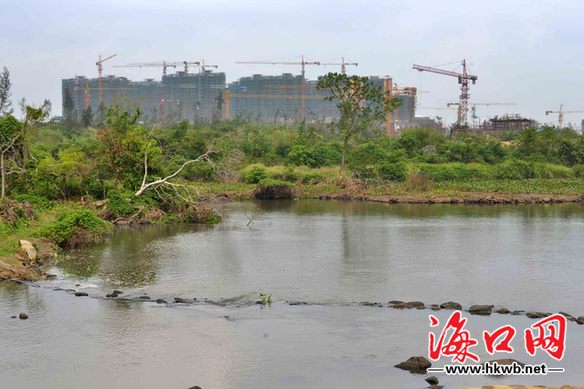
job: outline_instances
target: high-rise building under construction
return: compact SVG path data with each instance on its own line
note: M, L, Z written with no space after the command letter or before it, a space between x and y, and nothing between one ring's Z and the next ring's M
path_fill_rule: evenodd
M285 73L281 75L255 75L242 78L226 85L225 73L204 70L197 73L190 73L183 71L163 75L161 80L132 81L124 77L109 76L102 78L102 87L98 78L90 79L81 76L62 80L63 112L65 116L82 117L84 111L91 110L94 117L100 117L102 110L111 105L119 105L127 107L139 107L142 113L141 120L146 123L170 123L185 120L195 122L239 118L254 122L297 123L304 120L308 123L327 123L339 118L339 113L335 102L326 99L330 92L325 89L317 89L317 81L303 80L302 76ZM392 93L400 99L400 105L389 117L391 127L395 129L406 128L414 124L416 96L416 88L402 88ZM385 89L392 79L372 76L368 79L375 85Z
M139 107L142 113L142 120L149 123L170 122L176 122L181 120L196 121L208 121L215 117L220 118L223 111L223 94L226 84L225 73L206 71L197 73L178 72L174 74L164 75L161 81L150 79L138 82L122 77L108 76L103 78L101 88L98 78L90 79L80 76L74 78L62 80L63 115L81 118L84 111L91 110L94 116L107 107L113 105L118 105L130 107ZM100 89L103 94L100 102Z

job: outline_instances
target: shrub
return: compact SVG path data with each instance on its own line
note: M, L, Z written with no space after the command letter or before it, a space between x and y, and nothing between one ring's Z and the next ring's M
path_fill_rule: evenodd
M395 163L384 162L375 165L375 169L379 178L384 180L395 181L404 181L406 178L406 167L404 163L399 162Z
M303 145L295 145L290 151L287 156L288 162L297 166L304 166L313 167L316 165L316 161L314 158L314 152L309 146Z
M102 242L107 234L112 231L111 225L97 216L96 214L89 210L75 210L63 214L58 218L56 222L44 229L40 234L47 237L61 247L66 248L76 248Z
M211 181L216 178L216 168L209 163L202 161L190 165L183 171L182 176L188 180L199 181Z
M578 165L573 168L573 169L575 176L580 178L583 177L584 177L584 165Z
M535 163L534 166L535 177L544 179L561 178L570 178L575 176L575 170L571 168L565 166L546 163Z
M21 202L27 202L32 205L35 212L44 211L48 210L52 208L56 205L56 202L41 196L29 194L21 194L14 196L14 200Z
M110 190L108 193L108 211L115 217L127 216L133 214L136 210L134 203L135 196L132 192L123 190Z
M520 160L512 159L496 165L495 170L495 178L500 179L526 179L535 177L535 172L534 167L532 163Z
M247 183L253 184L257 184L261 181L267 178L267 172L265 168L258 166L253 166L250 171L244 173L244 181Z
M260 182L258 186L254 191L254 197L257 199L269 200L274 199L289 199L293 198L293 192L292 185L285 181L270 179L265 179Z

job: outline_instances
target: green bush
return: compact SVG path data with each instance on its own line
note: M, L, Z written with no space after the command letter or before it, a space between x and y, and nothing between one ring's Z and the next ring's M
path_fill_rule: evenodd
M575 170L571 168L565 166L546 163L534 163L534 169L535 177L543 179L564 178L570 178L575 176Z
M209 163L203 161L188 165L181 175L187 180L200 181L213 181L216 177L216 168Z
M516 179L514 180L524 179L535 178L535 171L533 163L515 159L511 159L513 160L508 160L495 166L495 178L500 179Z
M244 173L244 181L247 183L252 184L256 184L263 180L267 178L268 176L266 169L262 167L257 166L253 166L251 170L246 173Z
M392 181L405 181L407 173L405 164L400 162L394 163L384 162L375 165L375 169L380 179Z
M573 168L573 169L575 176L580 178L584 177L584 165L578 165Z
M314 158L314 153L312 149L308 146L304 145L294 145L288 154L287 157L288 162L297 166L304 166L313 167L317 164Z
M108 193L108 209L111 214L115 217L129 216L135 212L137 208L134 203L135 196L132 192L125 190L119 190L110 190Z
M45 228L40 234L50 239L61 247L74 248L102 242L107 234L113 229L110 224L100 218L92 211L83 209L68 212L60 215L55 223Z
M48 210L53 208L56 204L56 202L41 196L30 194L19 194L13 197L17 201L22 202L26 201L32 205L35 212L40 212Z

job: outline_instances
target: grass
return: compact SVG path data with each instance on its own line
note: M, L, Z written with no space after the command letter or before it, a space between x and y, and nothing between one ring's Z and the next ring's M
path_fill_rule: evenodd
M73 202L64 202L57 205L49 209L37 213L35 219L31 220L27 223L23 224L16 228L12 228L2 229L0 233L0 259L9 264L17 264L18 260L12 255L19 250L19 240L24 239L34 241L39 235L39 233L55 223L59 215L65 212L81 208L80 204Z

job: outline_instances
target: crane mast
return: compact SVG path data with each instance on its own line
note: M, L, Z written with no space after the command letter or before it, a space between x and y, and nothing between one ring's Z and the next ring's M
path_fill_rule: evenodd
M103 58L100 54L97 61L96 60L96 65L98 69L98 74L99 102L100 106L103 102L103 63L108 60L116 56L118 54L117 53L102 59Z
M458 83L461 84L461 93L459 99L457 119L457 126L460 127L467 126L468 122L467 119L468 115L469 91L469 81L471 81L474 85L478 79L478 76L469 74L467 70L466 60L462 60L462 73L426 66L414 64L413 69L420 71L425 71L438 74L454 77L458 78Z

